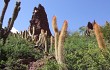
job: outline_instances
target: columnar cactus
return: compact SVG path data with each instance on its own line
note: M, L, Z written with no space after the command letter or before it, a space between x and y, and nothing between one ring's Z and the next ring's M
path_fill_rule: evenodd
M44 38L45 44L45 53L48 53L48 46L47 35L47 30L44 34Z
M25 29L23 32L22 38L25 38Z
M22 31L20 31L20 35L22 36Z
M94 29L95 34L98 44L99 48L103 50L106 49L106 46L104 42L103 35L101 31L100 26L94 21L93 27Z
M50 45L51 53L53 50L53 39L54 39L52 35L50 38Z
M25 30L25 37L23 38L27 39L27 34L28 36L27 30Z
M31 35L31 31L30 33L31 29L29 26L28 31L30 37Z
M8 5L8 4L10 0L4 0L4 4L5 2L4 7L2 11L2 13L0 19L0 29L2 29L2 25L4 18Z
M67 31L68 24L67 21L64 21L64 23L62 27L61 32L59 36L58 47L58 60L59 64L63 64L64 60L64 42Z
M55 37L55 57L57 61L58 59L58 41L59 33L56 20L56 16L54 16L52 20L52 25L55 35L54 33Z
M16 7L15 5L14 11L12 17L13 18L9 18L8 25L5 30L4 28L3 30L2 26L5 13L8 6L8 4L10 0L4 0L4 4L5 2L4 6L0 19L0 39L3 39L3 46L5 44L6 40L6 39L8 36L10 32L10 31L12 28L14 24L14 22L16 19L20 10L20 3L22 2L16 2Z
M59 33L56 21L56 17L54 16L52 20L52 26L55 33L55 57L59 65L60 63L61 67L60 66L59 70L67 70L67 69L64 63L64 42L67 31L68 24L67 21L64 21L64 23L61 30L60 35L59 34Z
M36 40L34 38L35 30L35 26L33 26L32 38L32 41Z

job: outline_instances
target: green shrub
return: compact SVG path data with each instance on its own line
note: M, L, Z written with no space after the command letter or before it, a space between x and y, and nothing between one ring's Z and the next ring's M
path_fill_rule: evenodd
M5 45L3 47L1 43L3 42L0 42L0 70L6 68L9 68L6 70L26 70L27 66L28 65L17 62L21 59L25 59L23 60L27 59L28 60L29 59L36 60L42 57L43 54L36 50L35 51L34 44L30 42L29 42L24 39L20 38L19 36L15 37L12 35L10 35L7 40ZM4 65L4 68L3 67Z
M45 65L42 69L43 70L59 70L59 67L56 61L54 60L48 60Z
M69 70L108 70L110 69L110 65L109 58L110 60L109 51L104 53L102 52L101 51L98 47L97 42L94 36L87 37L85 36L73 34L68 37L67 38L65 42L65 57L67 66ZM109 47L108 49L110 49ZM108 55L105 55L106 54Z

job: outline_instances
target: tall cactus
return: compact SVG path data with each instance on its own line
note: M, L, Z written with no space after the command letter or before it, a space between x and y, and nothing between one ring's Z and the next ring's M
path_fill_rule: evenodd
M64 23L62 27L61 32L59 36L58 47L58 56L59 62L58 60L59 64L62 64L64 61L64 42L67 31L68 24L67 21L64 21Z
M14 24L14 22L16 19L20 10L20 3L22 2L16 2L16 7L15 5L14 11L12 17L13 18L9 18L8 25L4 30L2 27L2 25L5 13L8 6L8 4L10 0L4 0L5 3L4 6L0 19L0 39L3 39L3 46L5 44L6 40L6 39L8 36L10 32L10 31L12 28Z
M55 34L55 57L57 61L58 59L58 41L59 33L57 25L56 16L53 16L52 22L52 26Z
M54 16L52 22L52 26L55 33L55 57L59 65L60 63L61 67L60 66L59 70L67 70L67 69L64 62L65 62L64 59L64 42L67 31L68 24L67 21L64 21L64 23L61 30L60 35L59 34L57 25L56 20L56 16Z
M4 4L5 2L4 7L2 11L2 13L0 19L0 29L2 29L2 25L4 18L8 5L8 4L10 0L4 0Z
M93 27L94 29L95 34L98 44L99 48L102 50L106 49L106 46L104 42L103 35L101 31L100 26L94 21Z

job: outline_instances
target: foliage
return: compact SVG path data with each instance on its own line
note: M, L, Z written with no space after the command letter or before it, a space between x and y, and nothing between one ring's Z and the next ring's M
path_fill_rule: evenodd
M110 69L110 65L109 61L110 57L109 55L110 55L109 51L107 52L102 52L98 47L96 39L94 36L86 37L87 36L78 35L78 33L76 34L73 33L71 36L67 37L66 41L65 42L65 57L67 66L69 70L108 70ZM109 46L108 44L107 47ZM110 49L109 47L108 50ZM106 54L108 55L105 55Z
M43 70L58 70L59 67L56 61L54 60L47 60L46 64L45 65L42 69Z
M8 68L8 70L10 69L11 70L15 70L19 69L22 70L26 70L27 66L28 65L20 61L21 60L27 60L28 63L28 60L36 60L42 57L42 53L41 53L38 51L34 49L34 44L32 44L32 43L27 41L24 39L23 39L17 35L16 36L15 38L13 34L12 36L11 33L7 40L7 41L6 43L3 47L1 43L2 43L0 40L1 44L0 42L0 68Z
M67 66L68 70L110 70L110 43L106 42L110 40L109 37L110 30L109 32L110 27L108 26L103 26L102 28L102 32L104 36L105 42L107 49L107 51L105 52L101 51L98 46L96 39L97 38L93 35L89 36L85 36L79 32L77 31L73 33L67 35L64 45L65 62ZM5 68L7 70L27 70L28 67L27 64L24 64L19 61L21 59L36 59L42 58L43 54L39 51L34 49L33 46L34 46L33 43L29 42L24 39L22 39L18 36L14 36L10 34L10 35L7 40L6 44L3 47L0 40L0 67L1 69ZM59 66L56 61L52 59L53 60L47 60L46 64L40 69L43 70L58 70ZM51 50L51 54L55 53L50 49Z
M102 27L102 30L104 37L108 42L109 44L110 42L110 23L106 22L106 25Z

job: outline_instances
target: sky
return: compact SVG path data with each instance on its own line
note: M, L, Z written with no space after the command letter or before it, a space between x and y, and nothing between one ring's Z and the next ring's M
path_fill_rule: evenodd
M31 20L33 9L36 5L37 8L39 4L42 4L44 7L47 14L48 21L49 23L49 27L52 33L53 33L52 24L52 17L55 15L57 18L57 23L59 30L60 30L63 24L64 20L67 20L68 22L68 31L72 32L78 30L78 28L82 26L86 26L88 22L88 21L93 22L94 20L100 25L104 25L106 21L109 21L110 23L110 0L20 0L21 2L21 9L17 18L15 21L14 26L18 31L29 29L28 28L30 24L29 21ZM7 10L5 16L3 24L3 27L7 26L8 19L13 16L12 15L12 14L17 0L10 0L10 2ZM2 0L0 2L0 16L2 11L4 5L4 1Z

